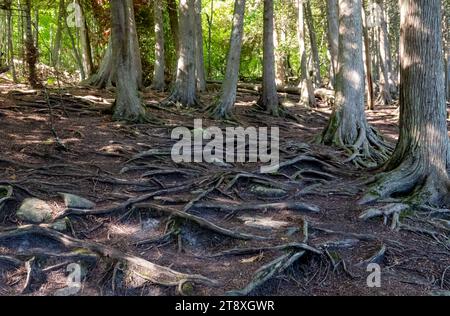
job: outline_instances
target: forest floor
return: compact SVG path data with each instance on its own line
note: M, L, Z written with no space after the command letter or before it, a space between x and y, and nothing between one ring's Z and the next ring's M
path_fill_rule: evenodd
M204 118L204 127L214 125L225 127L227 123L211 121L196 110L159 108L158 102L164 99L165 94L145 93L145 101L151 114L165 124L129 125L112 121L106 112L113 100L112 93L84 88L67 88L63 90L36 91L0 80L0 185L13 188L12 197L0 209L0 295L50 295L67 286L67 265L77 261L83 268L83 280L79 295L222 295L254 285L239 294L264 295L425 295L450 290L450 258L448 229L430 235L424 230L394 231L380 219L365 221L358 218L367 208L356 203L365 190L364 180L371 175L345 163L345 154L330 147L313 145L312 142L325 125L331 110L324 104L314 111L290 106L297 119L273 118L252 109L257 97L247 93L238 93L237 116L242 126L279 126L282 167L278 175L260 175L256 165L240 164L225 166L217 164L175 164L170 158L170 151L175 141L170 138L172 128L180 126L192 127L194 118ZM67 231L58 234L48 225L28 225L18 219L15 212L23 200L32 196L44 200L52 207L53 219L66 218ZM395 107L384 107L368 113L370 122L392 142L397 138L397 115ZM59 192L82 196L96 203L95 209L90 211L67 209ZM381 264L381 288L369 288L367 266L371 261ZM420 224L414 213L400 218L414 227ZM212 92L202 100L205 105L211 102L217 94ZM295 104L295 98L283 97L286 104Z

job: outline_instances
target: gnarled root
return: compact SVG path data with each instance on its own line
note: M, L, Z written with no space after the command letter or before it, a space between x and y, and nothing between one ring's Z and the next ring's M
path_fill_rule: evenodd
M366 211L361 214L359 218L363 220L367 220L378 217L383 217L386 224L389 217L392 217L392 221L391 228L393 230L398 228L400 224L399 220L401 213L410 209L410 206L403 204L392 204L379 208L373 208Z
M337 123L330 119L330 124L320 139L320 143L327 145L332 145L345 150L349 154L349 158L344 162L353 162L356 166L365 168L376 167L388 160L394 148L384 140L375 129L366 124L359 126L358 132L358 136L355 142L350 143L345 139L347 138L342 130L341 125L333 129L333 124Z
M233 114L232 109L232 105L230 108L229 104L223 103L225 102L218 102L211 105L206 108L206 111L211 118L218 120L232 120L232 121L236 120L236 119Z
M231 291L226 294L236 296L244 296L248 295L273 277L283 272L308 253L315 255L321 255L323 251L301 244L299 244L303 246L296 249L298 250L293 250L277 258L271 262L263 266L255 272L253 280L243 289Z
M161 102L161 106L190 107L201 107L201 103L197 97L198 96L185 96L176 89L175 89L170 96Z
M19 227L13 230L4 231L0 231L0 240L15 238L31 235L45 237L55 241L67 248L74 249L84 249L101 257L115 260L122 263L131 271L146 280L159 285L170 286L178 286L182 283L190 282L214 286L218 285L217 281L210 279L200 275L191 275L178 272L166 267L157 265L142 258L129 254L124 253L120 251L98 243L80 240L71 237L45 227L33 225L29 225Z
M203 228L224 236L242 240L264 240L268 238L229 230L225 228L219 226L204 219L200 217L165 206L161 206L154 204L146 203L148 204L136 204L133 209L147 209L164 213L180 219L192 222Z
M435 206L447 203L449 188L448 178L440 179L440 176L436 174L425 174L423 167L418 159L405 161L398 169L382 174L377 177L376 181L371 187L366 195L360 200L360 204L369 204L380 200L389 198L395 195L400 196L407 196L404 201L414 205L433 205Z

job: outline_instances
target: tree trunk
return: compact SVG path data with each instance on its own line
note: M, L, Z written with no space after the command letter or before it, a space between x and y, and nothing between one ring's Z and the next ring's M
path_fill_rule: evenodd
M314 96L314 90L312 82L309 76L307 64L306 47L305 48L304 13L303 0L297 0L298 14L297 35L298 37L300 58L301 64L300 85L301 92L300 103L309 107L316 107L316 100Z
M331 79L332 87L335 87L337 68L338 68L339 30L339 18L338 11L339 9L337 0L327 0L327 8L328 32L327 30L329 48L331 60Z
M202 0L195 0L195 56L196 60L195 65L196 70L197 90L200 92L204 92L206 89L206 77L204 61L203 35L202 16Z
M93 70L94 66L93 67L92 52L91 45L90 41L89 30L84 10L82 4L80 0L76 0L76 2L80 8L80 27L79 31L80 31L81 54L85 76L88 77L92 75Z
M179 45L180 38L179 40L179 24L178 13L177 9L176 0L167 0L167 9L169 17L170 27L174 46L178 57L180 43Z
M240 61L241 52L244 27L244 20L246 0L235 0L233 24L230 41L230 46L228 54L227 67L225 78L222 87L220 98L213 111L213 116L217 118L228 118L235 104L237 87L239 77Z
M275 63L274 40L274 4L273 0L264 0L264 14L263 47L263 83L262 94L258 102L258 104L268 112L275 116L279 116L279 102L276 83L275 72Z
M75 60L77 63L79 68L81 80L85 80L86 78L85 70L84 69L82 59L78 50L75 39L73 35L70 27L68 22L67 21L67 14L65 14L64 22L66 27L67 33L70 39Z
M207 64L208 62L207 75L208 79L211 79L212 73L212 27L214 20L214 0L210 0L210 13L207 17L208 29L208 55Z
M316 84L320 87L322 83L320 62L319 51L317 43L316 32L314 24L314 18L312 13L311 4L311 0L306 0L305 6L306 12L306 21L308 28L311 46L311 49L313 60L314 76Z
M165 65L164 32L164 28L162 8L162 0L154 0L154 10L155 32L155 37L156 41L155 46L155 61L153 81L151 87L153 89L159 91L164 91L166 87L165 80Z
M196 93L195 55L195 0L180 0L179 7L179 13L180 33L178 65L176 81L171 95L162 104L175 104L179 103L184 106L197 106L198 104Z
M142 89L142 67L139 44L137 35L133 4L127 3L131 0L124 0L129 12L127 11L126 29L129 34L127 32L128 48L130 51L130 59L132 64L131 69L133 70L129 76L131 80L135 82L139 90ZM87 84L91 85L99 89L110 88L117 85L117 69L118 60L116 60L118 55L113 53L112 45L112 35L109 40L108 47L103 58L99 69L97 73L87 80Z
M449 102L450 102L450 1L447 1L444 5L445 10L444 11L444 19L443 23L444 27L444 39L445 47L444 45L445 55L445 75L446 97Z
M375 109L375 96L373 80L372 62L371 53L371 48L370 43L369 32L367 22L365 11L363 6L361 10L362 16L363 26L364 48L364 54L365 70L367 89L368 95L367 93L368 109L374 111ZM366 0L363 0L364 5L366 2Z
M376 0L381 9L381 23L379 29L379 43L380 65L381 71L383 79L380 83L381 87L380 96L382 101L384 105L388 105L392 102L391 89L390 84L391 86L390 71L389 67L390 61L390 49L388 48L390 44L387 32L387 25L385 16L383 0Z
M285 56L281 41L281 35L282 31L277 22L277 20L275 16L274 39L275 56L276 70L276 82L277 86L282 86L286 85L287 79L286 79Z
M7 17L6 15L7 21L7 37L8 53L9 67L10 67L14 83L18 82L14 60L15 60L14 54L13 35L13 20L12 22L11 0L5 1L5 3L7 9Z
M133 0L111 0L112 24L112 52L113 58L116 62L117 73L116 84L117 86L115 103L113 107L113 118L117 120L123 120L131 122L139 122L145 120L145 111L138 93L139 85L135 75L141 70L136 68L136 54L139 54L139 48L136 52L135 37L136 33L134 17Z
M31 87L35 88L41 85L39 81L36 66L38 52L36 46L35 48L35 43L33 35L32 27L31 6L31 0L26 0L25 5L26 32L26 38L25 42L26 50L26 58L28 69L28 81Z
M362 28L362 11L361 0L339 0L339 14L340 18L339 39L339 64L336 83L336 97L334 109L328 125L322 135L322 143L329 145L334 145L347 150L351 156L349 160L363 167L375 166L385 161L388 157L388 153L383 143L369 125L366 119L364 96L365 88L363 56Z
M401 67L400 106L400 137L394 153L384 168L385 173L381 175L381 179L371 190L361 202L366 203L396 195L409 196L412 203L428 203L439 206L448 198L449 179L447 169L448 141L444 87L441 21L441 0L401 0L401 32L400 45Z
M108 43L108 45L97 73L92 76L88 79L86 83L90 85L99 89L111 88L111 87L115 86L116 68L113 63L114 62L112 54L112 50L111 37Z
M57 24L56 34L55 36L51 59L52 61L52 65L55 69L58 68L60 60L60 55L62 39L63 20L65 16L65 2L64 0L60 0L59 3L58 15Z

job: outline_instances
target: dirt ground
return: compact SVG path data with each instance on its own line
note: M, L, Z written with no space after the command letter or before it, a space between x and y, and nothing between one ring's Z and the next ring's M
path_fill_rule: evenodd
M204 127L215 125L225 128L228 123L212 121L196 110L161 108L158 104L166 94L145 93L145 102L156 123L129 125L112 121L108 111L114 96L109 92L73 87L62 90L35 91L0 80L0 185L14 187L14 196L0 211L0 295L50 295L67 286L67 266L75 261L83 267L82 287L76 295L223 295L245 288L257 275L268 280L252 290L240 294L261 295L428 295L450 290L450 260L448 228L428 234L429 230L408 230L394 231L381 219L365 221L358 218L368 207L357 204L365 189L364 181L373 174L344 163L345 153L312 142L326 124L331 109L323 102L318 110L288 107L297 118L273 118L254 110L255 95L239 92L236 116L242 126L279 126L281 161L287 162L277 175L259 175L257 165L247 164L230 165L174 163L170 158L170 149L175 142L170 136L173 128L179 126L193 127L194 118L204 118ZM67 217L68 229L56 238L23 223L14 214L24 199L32 195L51 204L54 219ZM122 256L129 259L131 255L184 274L201 275L217 282L187 282L179 277L179 286L147 272L141 274L123 264ZM391 143L396 140L398 114L395 107L384 107L368 113L370 123L381 131ZM97 203L96 209L86 212L67 210L59 192L76 194ZM367 284L369 261L381 264L381 288L370 288ZM418 228L426 218L407 213L400 220ZM201 100L207 105L215 99L216 93L212 92ZM282 96L287 106L295 104L295 97ZM31 232L12 234L17 227ZM92 244L108 246L106 253ZM63 242L61 236L70 236L70 242Z

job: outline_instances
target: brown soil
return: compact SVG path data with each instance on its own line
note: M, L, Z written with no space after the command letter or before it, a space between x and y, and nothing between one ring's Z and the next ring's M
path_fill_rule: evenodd
M314 173L305 173L297 179L288 179L297 172L306 169L324 171L322 164L306 162L283 168L280 175L268 177L274 182L287 184L286 195L278 198L265 198L254 194L251 188L258 184L249 179L241 179L231 188L226 188L235 175L245 172L255 173L257 165L238 164L230 168L207 164L191 164L177 165L162 151L171 149L170 133L175 126L192 126L194 118L202 118L201 111L157 108L165 94L145 93L145 100L151 114L159 123L135 125L113 122L107 112L113 98L112 93L82 88L68 88L62 92L48 91L51 97L53 125L44 91L33 91L1 81L0 86L0 119L1 123L0 184L14 186L15 201L9 202L0 214L0 232L25 224L18 221L14 212L23 199L32 195L49 202L56 218L66 211L58 192L71 193L88 198L97 203L97 209L109 209L133 197L187 184L187 188L176 193L160 195L145 202L181 210L193 199L223 181L198 202L234 204L297 201L315 205L321 210L318 214L287 209L242 211L235 214L215 209L191 208L188 212L233 231L271 238L266 240L240 240L219 235L190 222L178 220L169 222L169 215L144 209L132 211L128 208L102 215L69 216L72 227L66 234L82 240L94 241L183 273L200 274L221 283L216 287L195 284L184 292L195 295L223 295L230 291L244 288L258 269L286 252L282 251L262 251L247 255L213 257L209 255L235 248L266 247L304 241L304 222L308 223L308 244L324 252L320 255L309 253L251 293L255 295L429 295L432 291L450 290L450 257L448 238L432 238L426 234L392 230L380 220L361 221L358 217L366 209L357 203L365 188L362 182L371 174L344 163L344 153L328 147L310 144L325 125L330 112L324 103L315 111L294 107L288 108L297 115L297 120L271 117L252 110L257 97L249 94L238 94L237 117L242 126L280 126L282 161L303 155L311 156L332 166L333 177L321 177ZM25 295L49 295L66 286L66 259L43 255L44 250L61 253L68 250L41 236L15 238L0 239L0 255L15 257L24 263L32 257L36 258L41 277L32 281ZM161 286L146 282L138 277L127 278L115 269L117 263L107 258L99 258L88 264L80 295L179 295L176 287ZM26 266L12 267L0 260L0 295L22 295L27 276ZM368 113L369 121L393 142L397 136L397 117L395 106ZM378 252L384 244L387 250L382 260L382 288L368 288L366 265L357 265ZM242 220L244 216L269 218L289 223L285 228L265 229L246 226ZM137 246L135 242L163 235L167 224L177 230L174 235L160 242ZM186 174L144 175L157 168L184 170ZM146 157L130 161L135 155L151 149L160 150ZM204 117L204 126L215 125L226 127L226 123L212 121ZM212 93L201 100L207 105L216 95ZM120 173L123 168L131 166L143 168ZM417 222L406 217L401 220L417 226ZM291 104L297 100L286 98L286 102ZM335 231L326 234L323 229Z

